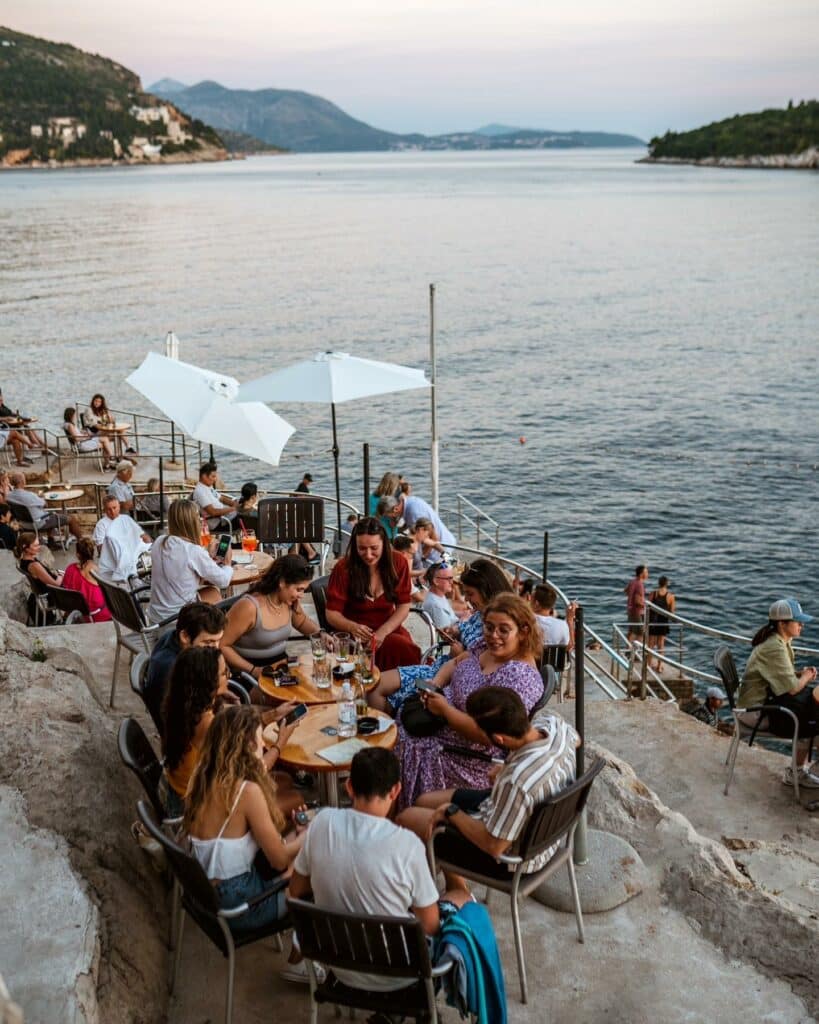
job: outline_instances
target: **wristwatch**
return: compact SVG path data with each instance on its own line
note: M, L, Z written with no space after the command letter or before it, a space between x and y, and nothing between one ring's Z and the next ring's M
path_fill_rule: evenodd
M446 808L444 812L444 817L449 820L452 817L462 809L455 803L450 803Z

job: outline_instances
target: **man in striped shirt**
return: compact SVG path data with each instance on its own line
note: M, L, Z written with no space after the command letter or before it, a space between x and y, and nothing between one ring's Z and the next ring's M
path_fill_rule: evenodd
M575 751L580 742L578 734L564 719L543 711L530 723L520 697L512 690L500 687L484 687L470 695L465 709L492 743L510 751L507 759L490 773L493 783L490 790L453 789L424 794L414 806L401 814L397 822L426 839L444 822L448 828L435 839L436 854L447 861L490 876L504 878L512 868L496 859L503 854L516 855L518 843L534 808L575 781ZM557 844L526 863L526 872L538 870L552 857L557 848ZM465 881L458 876L447 876L447 888L467 888Z

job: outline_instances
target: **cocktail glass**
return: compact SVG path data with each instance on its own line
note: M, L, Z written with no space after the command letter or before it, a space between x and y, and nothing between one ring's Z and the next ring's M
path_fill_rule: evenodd
M247 553L252 553L257 549L258 541L253 530L249 530L242 534L242 550Z

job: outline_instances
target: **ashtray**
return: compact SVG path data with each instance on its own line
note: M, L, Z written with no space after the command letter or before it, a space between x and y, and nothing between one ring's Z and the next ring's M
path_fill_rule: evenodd
M362 735L371 735L378 731L379 726L379 722L377 718L373 716L363 716L357 720L357 732Z
M354 666L351 662L349 663L344 663L336 665L333 669L333 676L337 679L344 678L353 674Z

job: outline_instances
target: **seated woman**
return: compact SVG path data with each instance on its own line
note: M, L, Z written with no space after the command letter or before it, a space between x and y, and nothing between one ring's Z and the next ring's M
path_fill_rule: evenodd
M312 576L312 569L305 559L297 555L284 555L275 560L263 576L229 609L221 647L231 670L248 672L256 679L260 678L261 668L286 656L286 644L292 628L307 637L320 631L320 627L305 614L300 604Z
M366 644L377 643L376 666L383 671L404 664L414 664L420 660L420 651L403 625L410 610L410 574L406 559L393 550L382 523L371 517L365 517L354 526L346 555L336 563L328 582L326 612L327 621L333 629L347 631Z
M104 396L98 393L92 397L89 408L81 414L81 421L86 430L95 436L109 432L116 427L116 420L109 410ZM136 454L135 449L128 444L128 431L117 432L123 444L128 445L125 450L127 454Z
M67 406L64 410L63 429L69 441L80 452L93 452L101 449L104 453L106 458L104 469L108 470L115 469L117 462L110 439L103 436L95 436L88 432L82 431L76 424L76 408Z
M369 505L368 510L369 516L373 517L377 516L377 508L382 499L388 497L395 498L399 491L400 481L399 474L392 472L387 472L382 477L374 492L369 497ZM394 538L395 524L388 516L383 516L378 519L384 527L390 540Z
M152 517L159 518L160 508L160 483L159 478L153 477L147 480L143 491L137 495L137 512L143 511ZM168 512L171 502L170 496L166 492L162 496L162 508L164 515Z
M239 498L237 504L237 515L247 529L252 529L255 531L258 527L258 488L255 482L247 482L242 486Z
M34 532L24 531L19 534L14 552L21 572L41 586L37 588L43 593L46 586L62 586L64 574L59 571L52 570L38 560L38 555L41 549L41 545L38 537Z
M96 622L110 621L112 617L106 605L103 592L93 575L97 568L94 561L95 547L93 540L88 537L81 537L76 544L77 561L68 565L63 576L62 586L66 589L80 592L86 600L90 614L85 621Z
M444 558L445 550L435 532L432 522L424 517L420 517L415 522L412 533L418 545L414 554L413 569L424 571L434 564L440 563Z
M295 827L295 833L285 838L286 819L277 800L276 787L268 775L263 758L262 722L257 710L249 707L228 707L216 717L203 740L200 758L192 777L184 814L183 829L190 839L193 853L213 882L221 907L231 908L265 893L275 881L289 876L292 863L301 847L306 828ZM266 925L286 917L286 891L282 889L237 919L229 921L230 928L238 932Z
M402 767L402 806L410 806L425 792L455 788L485 789L490 787L489 762L446 750L445 746L456 746L500 757L503 752L494 746L465 710L469 694L485 686L505 687L514 690L522 700L528 714L543 694L543 683L538 666L542 646L538 627L530 607L512 593L498 595L486 606L483 626L487 649L480 655L467 652L442 667L431 683L440 692L433 694L422 692L421 698L428 711L445 719L445 726L434 735L421 737L409 735L399 720L399 742Z
M776 704L793 712L798 720L797 762L800 766L799 787L819 788L819 761L810 766L806 762L811 739L819 734L819 688L812 686L818 676L816 667L806 667L797 675L791 642L801 635L803 625L814 618L804 613L798 601L790 598L773 602L769 609L768 621L755 635L737 699L737 707L749 707L762 704ZM781 737L793 737L793 722L789 716L772 710L768 719L770 731ZM787 767L783 781L787 785L793 785L793 768Z
M158 623L177 614L184 605L196 599L216 604L221 598L220 590L230 585L233 576L232 559L229 551L224 565L219 565L200 544L201 522L198 506L188 499L180 499L171 503L168 512L168 531L152 543L151 550L151 562L152 566L150 600L147 613L150 622ZM219 538L214 538L210 546L215 548Z
M410 600L414 603L421 604L426 596L426 590L420 585L419 580L425 576L425 570L417 571L413 569L413 559L417 544L413 538L404 534L398 534L393 541L393 550L399 553L406 559L410 572L412 587Z
M465 650L479 653L483 648L483 610L492 598L501 593L511 592L511 583L505 573L492 560L480 558L474 561L461 575L461 585L466 599L475 611L459 625L447 629L444 635L452 640L449 656L442 655L431 665L407 665L390 672L383 672L378 685L368 696L369 703L376 709L396 713L407 696L416 692L416 682L420 680L430 681L445 663Z

